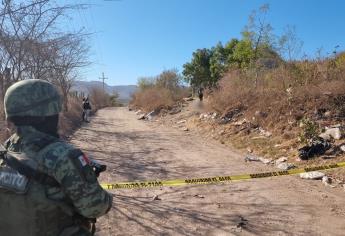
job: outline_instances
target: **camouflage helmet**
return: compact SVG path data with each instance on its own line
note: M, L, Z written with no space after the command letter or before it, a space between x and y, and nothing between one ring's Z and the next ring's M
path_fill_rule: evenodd
M46 81L35 79L28 79L16 83L9 87L5 95L4 102L4 106L7 119L12 117L33 116L49 116L58 114L61 110L61 99L60 95L58 91L53 84Z

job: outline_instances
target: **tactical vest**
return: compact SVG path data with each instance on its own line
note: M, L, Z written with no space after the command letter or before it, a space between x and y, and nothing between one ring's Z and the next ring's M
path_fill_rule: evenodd
M36 161L44 158L35 158L35 160L20 153L14 153L8 152L3 154L3 160L0 159L0 235L13 236L61 236L84 235L91 235L91 233L80 227L80 223L76 217L72 206L68 204L68 199L65 200L58 183L51 177L40 169L43 164ZM38 140L37 151L35 155L40 156L44 149L54 142L51 140Z

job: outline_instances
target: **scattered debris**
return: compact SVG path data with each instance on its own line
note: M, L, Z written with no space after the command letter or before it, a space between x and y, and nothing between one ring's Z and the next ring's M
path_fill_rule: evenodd
M264 139L268 139L267 138L266 136L254 136L256 137L251 137L252 140Z
M311 145L307 145L299 149L298 150L300 159L303 160L307 160L315 156L318 156L324 154L327 150L331 148L331 144L327 141L320 137L318 137L311 141Z
M278 165L282 163L287 161L288 160L287 157L282 157L280 158L276 160L275 159L275 164Z
M215 111L211 116L212 119L216 119L218 115Z
M239 116L243 115L242 111L244 108L245 107L241 104L237 104L236 106L226 109L226 111L222 114L220 118L221 118L220 124L225 124L231 121L236 118L241 117Z
M325 175L324 173L316 171L312 171L314 172L301 173L300 176L300 178L304 179L308 179L315 180L322 179Z
M324 108L319 108L314 110L314 114L316 119L323 119L321 118L325 117L325 112L328 111Z
M262 157L258 157L253 155L247 154L245 157L245 161L259 161L265 164L269 164L272 163L272 159L267 159Z
M249 155L249 154L245 156L245 160L246 162L249 161L260 161L259 157L253 155Z
M248 120L244 119L243 120L235 122L234 123L235 126L240 126L248 122L246 121Z
M330 135L325 133L322 133L318 136L321 138L327 141L331 141L331 139L332 139Z
M269 115L265 112L260 111L256 111L255 113L255 117L260 117L264 118L268 116Z
M183 98L183 101L187 101L185 102L189 101L193 101L195 99L192 97L186 97L188 98Z
M238 228L242 228L247 225L248 221L248 220L241 216L239 216L239 220L236 226Z
M144 117L148 120L152 120L154 116L156 116L158 113L159 112L154 110L150 112Z
M332 116L332 112L330 111L326 111L324 114L325 117L328 118Z
M284 162L279 164L278 163L277 168L278 168L285 171L290 169L295 168L295 165L291 163Z
M204 119L208 119L209 117L209 115L205 113L201 114L200 114L199 118L200 120Z
M186 123L188 121L184 120L181 120L175 123L179 124Z
M272 163L272 159L260 158L260 161L265 164L269 164Z
M272 135L272 133L268 131L265 131L263 128L259 127L259 130L260 134L266 137L271 137Z
M161 198L157 195L156 194L153 198L153 200L161 200Z
M329 159L340 155L344 153L344 152L341 148L341 146L344 144L339 144L341 145L333 145L330 149L325 152L325 154L326 156L321 157L324 159ZM345 146L343 148L345 151Z
M173 115L181 112L181 109L176 107L171 110L169 112L170 115Z
M345 145L341 145L340 148L341 151L344 152L345 152Z
M327 186L334 187L336 186L331 185L332 181L333 180L329 177L325 175L325 176L322 177L322 183Z
M194 196L194 197L201 198L205 198L203 195L197 194L195 195Z
M145 119L145 115L143 114L144 115L140 115L138 119L139 120L144 120Z

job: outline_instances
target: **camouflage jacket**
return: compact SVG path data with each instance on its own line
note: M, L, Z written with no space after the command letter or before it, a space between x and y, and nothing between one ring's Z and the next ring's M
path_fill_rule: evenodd
M54 178L59 184L59 186L50 186L44 185L33 180L29 180L28 189L25 193L21 193L10 191L0 187L0 235L25 235L29 236L33 235L37 236L46 235L88 235L86 232L82 233L82 228L76 219L75 215L84 216L81 218L96 218L106 213L111 208L112 202L112 196L104 190L100 186L93 170L88 164L88 160L86 156L77 149L63 141L56 138L40 132L29 126L19 127L17 133L13 135L5 144L7 151L23 153L37 162L39 171L44 173ZM5 167L3 163L0 169Z

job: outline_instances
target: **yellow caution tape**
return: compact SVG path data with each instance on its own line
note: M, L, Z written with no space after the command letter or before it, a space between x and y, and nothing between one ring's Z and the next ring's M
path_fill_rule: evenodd
M235 181L252 179L273 177L280 176L292 175L309 172L316 171L332 169L345 167L345 162L341 162L339 163L312 167L308 167L283 171L266 172L250 174L245 174L229 176L222 176L199 178L184 179L164 180L145 181L133 182L109 183L102 183L101 186L105 189L109 190L116 189L122 189L145 188L157 187L168 186L178 186L191 185L204 184L221 183Z

